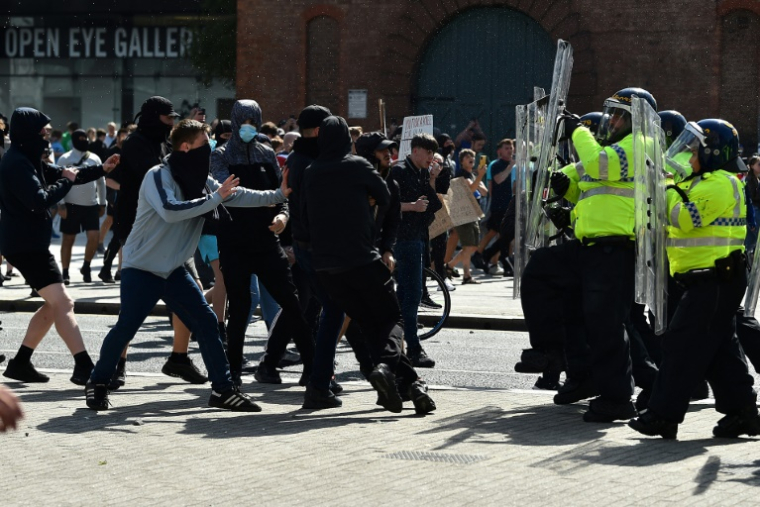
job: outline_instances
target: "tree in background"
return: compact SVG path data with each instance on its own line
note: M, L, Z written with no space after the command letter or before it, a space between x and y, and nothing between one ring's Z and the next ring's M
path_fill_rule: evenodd
M234 86L236 70L236 35L237 29L236 0L202 0L202 11L207 14L192 28L193 39L189 49L189 57L194 67L200 71L201 80L205 86L209 87L215 78L227 86Z

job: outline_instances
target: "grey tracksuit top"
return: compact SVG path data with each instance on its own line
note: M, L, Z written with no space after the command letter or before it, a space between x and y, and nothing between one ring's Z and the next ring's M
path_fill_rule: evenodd
M199 241L204 221L203 215L222 203L222 197L216 193L185 202L182 192L172 176L167 158L164 163L149 170L144 179L140 188L135 223L123 250L123 269L134 268L149 272L166 279L176 269L193 256ZM237 192L224 201L225 206L238 207L257 207L274 205L287 200L281 190L259 191L238 187ZM213 193L222 185L210 176L206 182Z

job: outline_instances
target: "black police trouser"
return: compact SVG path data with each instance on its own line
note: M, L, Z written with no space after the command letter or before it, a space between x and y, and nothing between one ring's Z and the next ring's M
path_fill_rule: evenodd
M251 304L250 283L251 274L255 274L282 310L277 314L270 330L265 354L262 361L272 368L276 368L286 349L289 342L293 339L302 357L305 373L310 372L314 354L314 344L310 330L301 311L297 291L295 287L287 258L282 248L278 246L264 251L254 251L241 248L227 248L223 246L220 250L220 262L229 301L229 316L227 329L228 343L228 355L232 372L238 375L241 371L245 336Z
M521 292L523 308L532 343L561 344L561 339L578 340L585 336L590 350L590 371L602 397L614 403L628 402L633 394L632 369L629 344L624 328L633 301L635 253L631 243L610 243L585 246L575 240L554 247L540 249L533 253L523 275ZM562 329L568 326L582 326L586 333L567 333ZM581 344L569 344L571 349L579 349Z
M374 365L385 363L402 382L402 388L417 380L418 376L411 363L401 349L403 330L398 324L401 318L399 305L388 268L379 259L369 264L337 273L317 272L318 278L331 297L359 327L368 344Z
M760 323L753 317L744 317L744 307L739 307L736 314L736 331L739 342L747 358L752 364L756 371L760 371Z
M647 320L646 310L645 305L634 302L631 308L630 317L630 323L633 332L637 333L648 357L654 365L658 365L661 361L661 345L662 337L655 334L653 328ZM655 317L650 313L648 318L652 319Z
M663 359L648 407L658 416L668 421L679 423L683 421L693 389L705 379L709 382L715 395L717 412L731 414L755 403L756 394L752 387L753 382L736 336L735 314L746 289L746 274L743 269L738 271L731 281L722 281L712 278L692 283L683 289L677 308L663 340Z

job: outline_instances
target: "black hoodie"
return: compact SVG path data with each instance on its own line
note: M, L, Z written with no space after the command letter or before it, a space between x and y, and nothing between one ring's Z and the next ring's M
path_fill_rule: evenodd
M301 218L302 196L302 188L305 172L307 168L319 156L319 140L315 137L308 138L304 137L300 137L295 141L292 152L287 160L287 166L289 170L288 183L292 191L289 197L290 219L290 224L292 228L292 236L295 241L303 242L307 242L309 237L308 231L305 224Z
M40 135L40 131L50 122L50 118L38 111L30 108L19 108L12 114L11 146L0 161L0 252L7 255L17 255L27 253L45 251L49 248L52 229L52 220L49 209L57 204L70 190L72 182L62 176L62 168L41 161L42 155L48 144ZM104 175L102 166L81 167L74 184L80 184L95 180Z
M381 258L375 244L374 212L367 199L372 196L380 206L387 206L391 198L388 188L382 177L365 159L351 154L351 139L346 121L339 117L330 116L321 123L319 135L319 156L306 170L303 183L301 202L301 217L309 236L308 240L311 244L314 268L318 271L338 272L365 265Z

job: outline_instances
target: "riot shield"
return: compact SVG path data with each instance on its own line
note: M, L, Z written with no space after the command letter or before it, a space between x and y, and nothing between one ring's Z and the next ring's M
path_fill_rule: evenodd
M542 88L534 88L534 95L535 101L527 106L517 106L516 111L517 125L516 152L516 164L514 170L516 170L515 201L514 277L513 298L518 298L520 294L520 284L522 273L528 261L529 255L528 245L525 240L533 188L533 180L540 142L544 130L546 111L548 104L548 98Z
M744 306L744 317L754 317L758 300L758 296L760 292L760 251L755 247L753 260L751 265L751 269L748 275L748 284Z
M559 40L555 60L552 86L545 115L535 169L533 187L526 234L526 241L529 249L537 249L548 245L548 238L554 235L556 231L551 223L544 219L543 209L550 192L549 185L550 173L557 169L557 148L559 137L559 127L558 120L565 107L570 84L573 61L573 53L571 45L565 41Z
M632 102L632 120L636 246L637 250L636 263L635 298L638 303L646 304L654 317L653 327L656 334L662 334L667 328L667 256L665 247L667 236L667 197L665 165L665 137L660 125L660 117L644 99L634 98Z
M528 208L527 203L528 194L526 190L525 183L527 177L526 170L529 166L527 159L527 123L528 119L527 114L528 106L519 104L516 108L515 166L512 170L516 171L515 186L515 223L513 278L513 299L517 299L520 295L522 271L527 261L527 253L523 239Z

